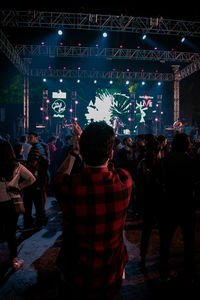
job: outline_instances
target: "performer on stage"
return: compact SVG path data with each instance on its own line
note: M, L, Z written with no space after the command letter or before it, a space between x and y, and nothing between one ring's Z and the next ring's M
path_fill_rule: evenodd
M113 127L115 134L118 134L119 126L119 120L117 116L114 116L113 125Z
M182 132L183 125L179 118L178 117L177 122L176 120L173 124L173 128L178 132Z
M121 119L116 116L114 116L113 125L113 127L115 134L119 134L120 133L119 130L121 127L124 127L124 123L120 120Z

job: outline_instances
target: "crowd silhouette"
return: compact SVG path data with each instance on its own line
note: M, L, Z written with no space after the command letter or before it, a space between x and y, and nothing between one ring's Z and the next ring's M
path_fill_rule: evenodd
M176 275L170 273L168 262L170 255L170 245L176 229L180 227L183 235L184 249L184 279L191 281L195 276L195 265L194 261L195 245L194 241L195 229L195 213L198 206L198 201L200 177L200 148L198 143L185 133L176 132L172 141L168 141L165 135L156 136L152 134L144 134L136 136L115 136L113 129L103 122L94 122L82 130L76 122L71 134L66 135L65 140L55 136L51 136L44 142L36 132L31 132L26 135L20 136L13 142L3 137L0 138L0 198L1 232L7 241L10 252L10 257L16 269L20 268L24 263L19 261L16 267L17 250L15 232L16 232L17 218L14 208L13 199L5 186L10 186L15 175L15 171L19 166L23 169L15 186L24 203L23 226L22 231L27 231L35 228L39 230L46 225L48 221L45 211L45 205L48 194L55 196L59 203L63 216L63 242L57 263L64 275L64 282L69 281L70 276L71 293L77 292L77 297L84 295L89 299L117 299L120 291L123 270L128 259L123 239L123 233L127 212L135 219L142 219L142 230L140 244L140 268L144 273L150 237L153 227L158 229L160 240L160 280L166 282ZM31 210L34 204L36 212L35 218ZM70 293L69 286L67 290L62 288L62 293ZM69 248L69 241L73 244L73 248ZM107 268L102 267L107 263ZM5 149L9 149L5 155ZM8 165L10 170L7 174ZM9 216L9 221L5 216Z

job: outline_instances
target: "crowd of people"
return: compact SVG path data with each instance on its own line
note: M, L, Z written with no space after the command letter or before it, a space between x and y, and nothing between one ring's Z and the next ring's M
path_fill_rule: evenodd
M57 264L61 271L63 284L61 290L61 295L70 294L76 299L84 298L89 299L115 299L119 296L125 265L128 260L128 255L124 241L123 236L127 213L130 212L134 217L141 218L143 224L140 244L141 268L144 272L149 241L152 229L157 226L160 238L160 279L164 281L169 280L171 275L168 262L170 255L170 247L173 236L179 225L182 231L184 244L184 276L187 280L191 280L195 274L194 252L195 224L195 213L198 206L198 201L200 177L200 147L186 134L177 132L170 143L164 135L157 136L150 134L132 136L117 137L113 129L104 122L92 122L83 131L76 122L71 135L67 135L64 141L52 135L47 141L41 141L37 133L31 132L26 136L21 136L13 145L4 138L0 138L0 222L5 230L13 266L17 271L23 264L23 260L17 257L16 230L18 217L15 211L14 198L20 195L23 200L25 210L23 214L24 230L29 230L35 227L39 229L46 225L48 221L45 210L45 206L48 193L52 193L58 201L63 217L63 237L62 246L57 260ZM36 215L33 219L32 208L34 203ZM16 189L10 191L10 186Z

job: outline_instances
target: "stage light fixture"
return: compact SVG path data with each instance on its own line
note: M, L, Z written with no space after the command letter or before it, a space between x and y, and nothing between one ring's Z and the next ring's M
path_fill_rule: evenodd
M108 34L106 33L108 32L103 32L103 37L106 38Z
M129 85L129 80L127 80L126 83L126 85Z
M142 37L143 40L145 40L147 36L145 33Z
M146 82L142 81L142 85L145 85L145 83Z
M63 35L63 32L60 28L58 31L58 35L61 35L59 36Z
M62 83L63 81L62 77L60 80L59 78L59 82Z
M161 82L158 82L158 86L162 85L161 84Z
M78 78L77 83L80 83L80 79L79 80Z
M183 43L185 41L185 37L182 37L181 39L181 43Z
M108 82L111 84L113 84L113 81L111 80Z
M46 78L43 78L43 82L46 82Z

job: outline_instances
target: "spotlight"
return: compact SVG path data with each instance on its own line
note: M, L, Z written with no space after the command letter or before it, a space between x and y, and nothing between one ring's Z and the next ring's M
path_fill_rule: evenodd
M98 83L97 82L97 80L94 80L94 84Z
M126 85L129 85L129 80L127 80L126 83Z
M58 35L61 35L59 36L63 35L63 31L62 30L58 30Z
M142 85L145 85L145 83L146 82L142 81Z
M103 32L103 37L106 38L107 36L107 32Z
M113 81L111 80L108 82L111 84L113 84Z
M182 37L181 39L181 43L183 43L185 41L185 37Z
M62 83L63 81L62 77L60 80L59 78L59 82Z
M80 79L79 80L78 78L77 83L80 83Z
M158 82L159 87L161 84L161 82Z
M43 78L43 82L46 82L46 78Z
M146 35L145 33L142 37L143 40L145 40L147 36Z

